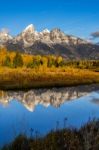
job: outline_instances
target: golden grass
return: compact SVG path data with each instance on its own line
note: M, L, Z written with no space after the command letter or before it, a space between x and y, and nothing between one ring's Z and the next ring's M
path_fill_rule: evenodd
M99 83L99 73L83 69L70 68L68 67L58 68L52 67L54 68L47 68L41 67L32 69L28 68L16 68L10 69L12 68L1 67L0 70L0 88L3 89L19 89L36 88L45 87L62 86L72 86L86 84Z

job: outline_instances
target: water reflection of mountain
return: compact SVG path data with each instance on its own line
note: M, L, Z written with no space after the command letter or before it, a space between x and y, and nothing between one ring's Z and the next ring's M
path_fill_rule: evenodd
M0 103L6 106L7 105L14 99L15 99L20 102L30 111L34 111L35 107L39 104L44 105L42 106L49 107L47 106L51 105L55 107L59 107L62 104L67 101L72 100L85 95L93 91L95 91L99 89L99 85L92 85L90 86L81 86L65 88L60 88L44 89L35 89L27 91L0 91Z

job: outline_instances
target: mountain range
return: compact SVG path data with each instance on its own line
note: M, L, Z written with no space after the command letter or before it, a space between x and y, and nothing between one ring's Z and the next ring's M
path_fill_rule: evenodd
M32 24L28 26L21 32L21 33L16 36L12 36L8 33L4 31L0 32L0 44L1 48L2 46L6 47L9 51L16 50L14 51L19 51L25 53L32 54L37 55L35 54L42 55L54 55L59 56L59 55L65 58L72 59L99 59L99 44L95 44L91 42L75 36L69 35L66 34L59 29L57 28L53 29L50 31L47 29L46 29L41 32L37 32Z

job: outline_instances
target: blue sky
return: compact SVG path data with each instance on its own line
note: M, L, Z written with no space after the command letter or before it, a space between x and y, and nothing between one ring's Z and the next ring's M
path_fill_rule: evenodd
M11 34L13 35L17 34L23 30L26 26L32 23L36 28L36 30L40 31L44 29L45 28L51 29L57 27L62 29L65 33L70 34L86 38L88 38L91 32L99 31L99 0L4 0L6 1L2 0L0 2L0 29L3 28L7 28L9 29Z

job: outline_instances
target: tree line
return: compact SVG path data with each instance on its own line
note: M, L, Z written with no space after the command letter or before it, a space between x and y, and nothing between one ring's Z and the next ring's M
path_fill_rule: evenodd
M0 51L0 57L1 55L0 60L1 58L0 65L2 66L14 68L21 67L34 68L43 66L44 67L71 67L83 69L90 69L99 68L99 60L69 60L62 58L64 57L59 56L47 55L48 56L34 55L22 54L18 52L14 53L16 52L8 52L4 49L5 50Z

